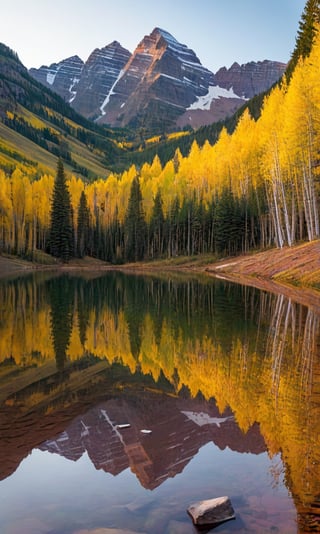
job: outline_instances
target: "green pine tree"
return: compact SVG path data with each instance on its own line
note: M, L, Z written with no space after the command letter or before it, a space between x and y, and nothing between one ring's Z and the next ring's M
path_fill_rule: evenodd
M288 81L289 80L300 57L305 58L310 54L317 29L316 26L320 21L320 0L307 0L306 4L299 23L299 29L297 33L295 49L294 50L286 71Z
M231 255L241 251L241 244L243 237L243 222L241 216L239 204L229 188L225 188L215 202L214 225L216 253Z
M77 227L77 257L83 258L87 254L89 249L88 245L89 241L89 210L87 202L87 198L84 191L82 191L80 198L78 210Z
M75 291L73 283L69 277L63 276L48 282L48 288L49 300L51 307L50 315L51 333L57 368L61 372L64 368L67 361L67 351L70 341L72 329L74 302L74 295Z
M125 257L126 261L139 261L143 259L145 251L147 229L144 214L142 203L142 196L138 177L134 177L131 187L129 201L124 224L125 240Z
M163 211L161 193L159 189L154 200L153 210L151 215L150 226L151 256L154 257L160 256L163 254L164 244L164 216Z
M72 218L72 209L68 187L67 187L63 164L59 158L57 166L57 172L54 186L52 203L51 208L50 239L50 251L52 255L67 263L74 254L74 242Z

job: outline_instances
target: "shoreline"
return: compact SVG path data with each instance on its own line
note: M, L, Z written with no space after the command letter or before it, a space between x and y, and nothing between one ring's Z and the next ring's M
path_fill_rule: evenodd
M320 311L320 240L281 249L272 249L235 257L224 258L217 261L211 256L205 256L189 258L177 258L173 260L157 260L153 262L146 262L117 265L109 264L94 258L85 258L81 260L73 260L67 264L55 262L48 264L33 263L13 256L0 255L0 278L10 278L34 272L46 272L51 271L57 273L77 272L95 275L110 271L118 271L142 275L175 273L211 276L218 279L249 286L274 293L280 293L301 303L310 306L315 310Z

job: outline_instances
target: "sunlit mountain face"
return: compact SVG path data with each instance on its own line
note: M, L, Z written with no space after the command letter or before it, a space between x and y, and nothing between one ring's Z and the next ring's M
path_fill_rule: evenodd
M282 532L310 531L318 527L319 463L319 316L315 310L293 302L286 297L207 278L155 277L128 276L118 273L83 278L69 275L57 276L47 273L0 281L0 415L1 501L1 527L3 532L16 532L29 516L33 530L39 521L43 528L76 533L83 529L120 528L138 532L165 532L174 527L194 532L185 511L190 502L226 494L230 495L236 511L236 521L228 523L227 532L263 532L277 524ZM110 514L107 519L102 512L107 504ZM39 484L24 482L31 475ZM42 484L50 490L38 492Z

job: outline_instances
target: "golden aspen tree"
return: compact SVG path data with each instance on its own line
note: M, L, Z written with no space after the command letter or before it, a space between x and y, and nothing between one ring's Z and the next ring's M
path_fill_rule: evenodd
M319 129L320 125L319 115L320 107L320 99L317 76L320 68L320 40L318 34L309 57L298 62L291 79L286 100L286 109L285 132L288 148L292 162L296 170L296 186L303 206L308 238L310 240L319 237L319 211L316 188L316 182L318 159L318 149L320 141Z
M78 212L80 201L81 195L84 190L85 186L83 180L72 175L67 181L67 186L70 194L70 198L72 210L72 217L74 240L74 250L77 251L78 249Z
M53 193L54 181L54 177L51 175L44 174L41 178L33 183L34 199L34 208L36 211L38 231L38 240L39 246L42 250L46 250L47 245L47 241L50 225L50 207Z
M262 151L261 163L261 167L265 180L267 198L272 219L276 245L281 248L286 244L291 246L293 242L292 230L290 216L290 212L292 204L292 198L288 199L288 194L286 186L287 182L286 172L282 164L282 153L285 149L283 139L283 131L285 92L285 86L275 87L270 95L265 100L262 113L259 122L259 127ZM291 185L289 182L289 194L293 194Z
M119 181L118 205L118 214L120 222L124 224L124 221L128 205L131 187L133 180L138 174L135 165L132 165L129 170L124 172L121 177Z
M30 214L31 202L27 203L27 199L31 197L31 185L29 179L23 174L21 170L17 168L12 174L11 179L11 189L12 199L13 215L12 220L14 240L14 249L17 254L24 254L26 250L26 225Z
M212 198L208 196L209 190L209 183L211 175L213 171L212 160L212 147L208 141L205 142L201 149L200 153L200 157L198 169L198 178L197 193L198 201L201 199L205 201L207 205Z
M111 174L106 181L106 196L107 202L106 219L106 223L108 226L114 221L118 211L118 200L119 182L119 178L115 174Z
M193 191L198 189L199 177L199 166L201 155L201 151L197 142L193 141L190 151L188 156L181 161L179 170L178 174L179 178L179 183L182 178L185 185L184 192L189 198L193 192Z
M175 169L173 160L169 160L163 168L162 172L158 178L158 182L157 185L161 192L163 207L164 214L167 215L169 210L169 208L172 202L172 195L175 189Z
M248 250L250 246L255 244L254 239L255 221L249 219L249 212L254 210L252 203L254 202L259 213L259 220L261 221L262 215L260 210L259 195L258 188L260 187L258 159L259 155L259 149L256 123L252 118L248 110L246 110L240 118L236 129L230 139L230 165L232 180L232 190L234 195L241 200L245 207L244 251Z
M13 245L13 240L12 221L13 215L12 210L11 189L11 185L10 180L0 168L0 251L5 250L11 252Z
M231 137L224 127L221 132L218 140L214 147L214 171L211 184L212 186L212 191L214 195L221 194L222 190L226 188L231 189L231 180L230 157L230 143Z

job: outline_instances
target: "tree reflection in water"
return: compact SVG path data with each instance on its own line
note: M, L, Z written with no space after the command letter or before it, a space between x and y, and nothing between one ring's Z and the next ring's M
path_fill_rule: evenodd
M152 378L154 384L170 386L175 394L187 390L193 398L200 392L205 399L215 398L221 413L229 406L241 430L245 433L258 422L270 456L280 453L285 467L285 481L295 501L301 530L307 531L317 528L320 488L319 405L320 399L319 314L281 295L268 294L255 289L213 280L127 276L120 273L111 273L105 276L89 279L73 276L43 276L38 279L34 276L0 283L0 356L1 360L0 399L20 411L22 398L24 408L42 406L48 411L56 410L60 402L66 402L66 387L60 397L60 381L49 381L49 364L55 358L58 371L65 369L67 379L77 376L86 369L88 384L91 371L103 362L109 366L119 362L133 373L139 372L139 381ZM75 384L68 402L74 402L79 398ZM46 395L55 388L55 403ZM27 388L20 377L29 372ZM20 383L14 381L18 368ZM34 381L30 380L30 373L34 369Z

